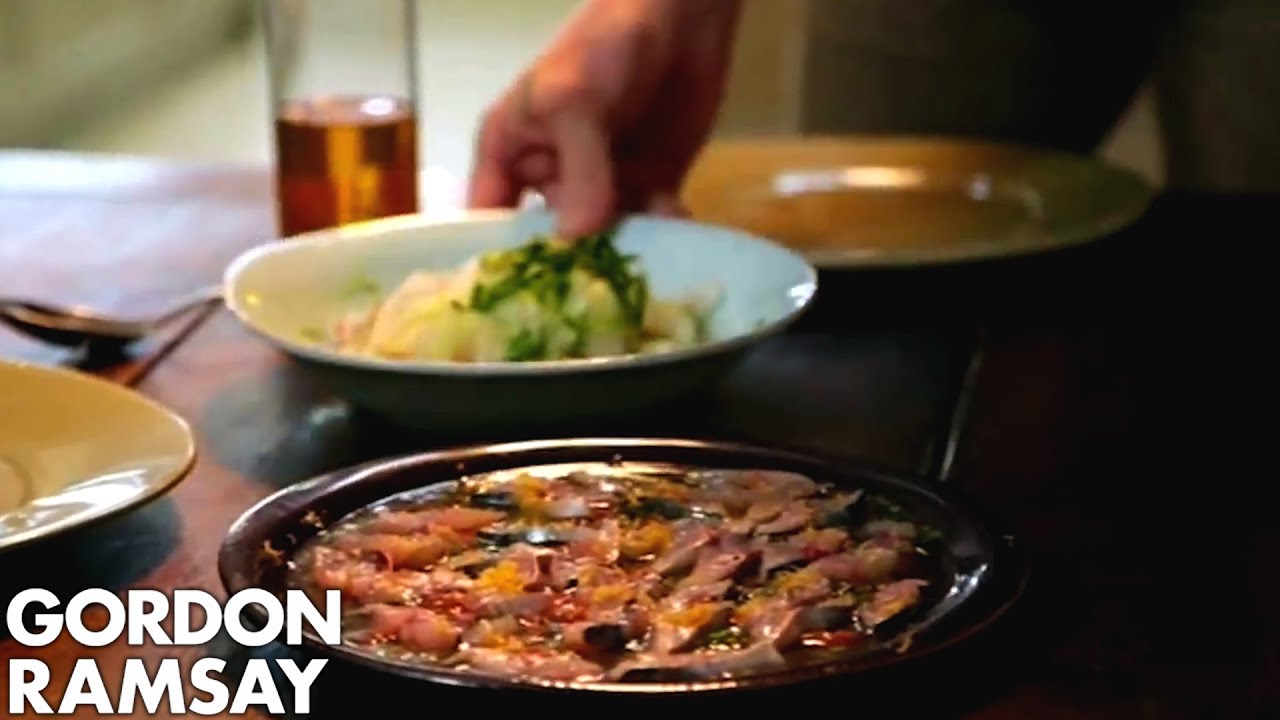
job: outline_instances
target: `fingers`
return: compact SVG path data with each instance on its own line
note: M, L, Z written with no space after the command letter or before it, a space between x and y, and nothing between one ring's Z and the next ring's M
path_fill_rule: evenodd
M562 235L573 237L599 232L605 228L614 214L617 200L609 137L599 116L578 107L568 107L552 116L549 123L558 160L558 187L555 193L559 215L559 230Z
M527 87L532 83L524 82L517 85L485 118L479 134L468 195L469 207L516 207L525 188L536 188L559 213L559 233L572 238L604 230L613 216L617 203L608 131L599 118L576 103L556 103L536 114L530 112Z
M481 126L474 156L474 162L468 192L468 207L475 208L514 207L522 190L513 176L506 146L510 143L505 104L499 104L494 111L487 114Z
M689 218L689 212L676 193L665 191L660 191L655 193L650 197L647 210L651 213L657 215L676 218Z
M519 158L514 164L514 175L524 185L542 192L548 184L554 182L558 176L558 159L553 151L546 149L539 149L528 152Z
M644 212L673 217L688 217L673 180L681 175L672 164L650 148L616 157L605 128L589 112L572 107L548 112L540 124L550 129L537 133L508 119L510 103L504 100L486 117L480 132L468 201L470 207L516 207L525 189L536 189L559 214L559 232L568 238L603 231L616 214L623 212ZM541 135L542 142L530 140Z

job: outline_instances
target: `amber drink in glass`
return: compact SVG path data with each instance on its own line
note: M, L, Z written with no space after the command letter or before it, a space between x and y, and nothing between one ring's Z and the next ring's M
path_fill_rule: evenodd
M276 197L279 231L283 238L312 230L418 211L417 64L415 0L262 0L274 128Z

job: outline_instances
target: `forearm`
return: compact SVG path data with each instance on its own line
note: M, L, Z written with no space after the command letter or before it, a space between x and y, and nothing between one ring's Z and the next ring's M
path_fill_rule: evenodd
M686 72L710 78L717 86L721 84L731 53L743 4L741 0L637 0L643 4L647 4L657 23L666 27L668 36L673 42L672 52L678 64L684 67ZM626 2L631 0L612 0L616 2Z
M645 25L660 30L672 37L724 37L733 35L741 12L742 0L591 0L580 7L579 12L584 16L611 17L622 25Z
M729 38L734 34L741 12L742 0L638 0L642 3L649 6L648 12L668 23L676 34L683 36ZM637 0L604 0L616 2L633 2Z

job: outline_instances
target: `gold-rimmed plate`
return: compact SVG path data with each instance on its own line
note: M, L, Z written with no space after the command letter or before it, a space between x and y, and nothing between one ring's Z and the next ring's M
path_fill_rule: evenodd
M706 147L688 176L682 197L696 220L737 228L769 237L804 254L813 265L828 268L929 265L1000 258L1043 252L1095 241L1125 227L1145 212L1153 192L1138 175L1093 158L1031 147L963 139L886 137L804 137L739 139L714 142Z
M196 457L195 441L186 421L130 389L72 370L0 362L0 551L97 521L137 506L164 494L188 473Z

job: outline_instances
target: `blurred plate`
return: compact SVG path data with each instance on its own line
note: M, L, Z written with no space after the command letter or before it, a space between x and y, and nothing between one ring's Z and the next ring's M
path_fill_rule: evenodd
M195 443L187 423L167 410L127 388L87 375L67 370L0 362L0 550L50 536L106 517L141 504L166 492L189 472L195 458Z
M734 227L771 238L805 254L816 266L832 268L934 264L998 258L1046 251L1097 240L1127 225L1144 212L1153 193L1139 176L1087 157L1020 146L954 139L808 137L747 139L710 143L698 160L685 183L684 199L696 220Z

